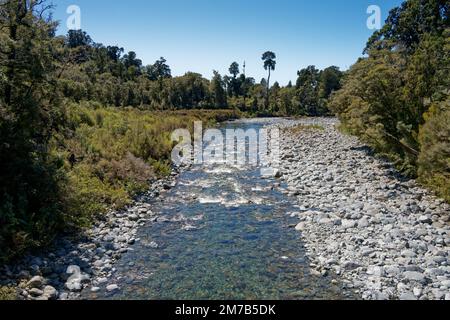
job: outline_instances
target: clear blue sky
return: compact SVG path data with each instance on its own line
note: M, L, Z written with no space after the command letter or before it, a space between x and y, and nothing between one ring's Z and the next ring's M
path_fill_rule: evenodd
M264 51L271 50L277 54L277 68L272 77L284 85L290 80L295 80L297 70L312 64L322 68L335 64L345 70L360 56L367 39L374 32L367 28L366 23L368 16L366 12L369 5L381 6L383 23L390 9L401 4L402 0L225 0L52 0L56 6L54 18L60 21L59 33L66 33L67 7L72 4L81 7L81 27L90 34L94 41L108 45L117 45L136 52L146 65L152 63L161 56L166 57L174 75L181 75L188 71L198 72L210 79L213 69L223 73L228 73L228 68L232 61L247 62L247 76L253 76L258 81L267 74L262 67L261 56Z

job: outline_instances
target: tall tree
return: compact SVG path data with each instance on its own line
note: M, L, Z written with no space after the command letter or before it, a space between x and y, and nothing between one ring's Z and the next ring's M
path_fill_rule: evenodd
M233 62L230 67L229 70L230 74L234 76L233 77L235 80L237 76L240 72L239 68L239 64L237 62Z
M221 75L220 75L218 71L213 71L214 75L211 81L211 92L213 96L215 108L219 109L220 108L226 108L227 106L227 96L226 92L224 88L224 82Z
M301 108L301 113L308 115L315 116L320 115L319 108L319 89L320 71L314 66L308 66L308 67L297 72L298 76L296 85L298 101Z
M161 57L161 58L154 63L154 64L147 67L147 75L150 80L154 81L158 81L160 91L162 91L163 87L163 83L164 79L172 78L171 74L171 70L165 58Z
M339 90L341 87L340 82L342 77L342 73L339 69L339 67L332 66L323 70L320 75L319 94L320 98L324 99L328 99L333 92Z
M112 61L117 63L120 60L121 56L124 52L124 48L121 48L117 46L108 46L107 48L107 52L108 56Z
M275 62L276 57L275 53L271 52L272 51L268 51L263 54L262 59L264 62L264 69L269 71L268 72L267 84L266 93L266 108L270 107L269 106L270 85L271 70L272 71L274 71L276 66L276 60Z
M160 79L171 78L171 70L168 64L166 62L168 61L163 57L160 58L160 59L156 61L153 65L148 66L147 71L148 76L150 80L155 81Z

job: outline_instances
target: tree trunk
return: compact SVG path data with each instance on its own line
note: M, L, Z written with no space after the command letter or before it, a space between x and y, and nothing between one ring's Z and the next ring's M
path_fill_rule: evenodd
M271 70L269 66L268 80L267 83L266 101L266 109L270 108L269 107L269 100L270 88L270 84Z

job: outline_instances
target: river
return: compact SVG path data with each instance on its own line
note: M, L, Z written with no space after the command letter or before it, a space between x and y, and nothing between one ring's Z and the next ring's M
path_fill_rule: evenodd
M120 290L110 293L89 293L87 298L112 299L259 299L344 299L339 283L331 276L312 275L302 241L302 235L293 228L298 222L298 218L292 218L290 214L299 210L296 200L283 191L287 187L274 178L261 177L259 168L254 166L211 165L207 166L195 166L181 174L175 187L169 192L152 202L152 210L158 213L158 220L149 223L138 232L139 241L122 258L116 266L116 280ZM268 123L281 120L253 120L224 124L221 129L237 128L259 130Z

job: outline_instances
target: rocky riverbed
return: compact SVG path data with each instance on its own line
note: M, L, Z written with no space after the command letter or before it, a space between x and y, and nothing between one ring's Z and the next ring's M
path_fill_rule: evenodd
M449 258L450 230L449 205L432 195L412 180L408 180L399 175L389 163L372 155L370 149L361 144L356 138L340 134L336 128L337 121L333 119L306 119L299 121L289 121L280 126L284 129L304 124L304 130L290 130L281 135L281 172L289 187L287 192L297 197L301 210L289 214L299 217L299 222L295 229L302 234L311 264L316 273L324 275L331 272L339 276L349 290L355 291L364 299L401 299L410 300L443 299L450 300L450 262Z
M155 181L148 192L138 197L133 205L123 210L110 212L101 217L94 226L78 235L57 239L53 245L45 252L27 256L13 266L6 266L0 267L0 286L11 286L17 288L18 299L33 300L61 300L78 299L82 290L90 290L94 292L105 290L110 292L120 289L114 282L115 262L120 259L123 254L133 249L132 245L141 240L136 237L137 230L144 225L155 221L159 218L153 211L149 203L175 186L175 181L181 171L175 168L170 177L166 179Z
M295 210L285 212L297 221L292 228L285 227L283 232L300 233L307 257L301 261L308 261L312 276L326 279L330 278L347 292L363 299L415 299L450 300L449 221L449 205L435 197L412 180L405 179L387 162L371 154L370 150L355 138L341 134L336 128L336 119L313 119L274 121L283 131L281 135L281 166L276 175L282 181L274 183L274 187L279 189L295 200ZM155 182L149 192L139 197L134 205L124 210L108 213L90 229L75 237L58 239L52 248L38 255L28 256L13 266L0 267L0 285L12 285L16 287L19 298L31 300L66 299L80 299L82 292L108 292L112 294L123 289L116 268L120 259L142 245L147 248L158 249L159 244L140 239L138 229L164 221L165 217L159 217L151 205L152 201L175 186L179 171L175 170L167 180Z

